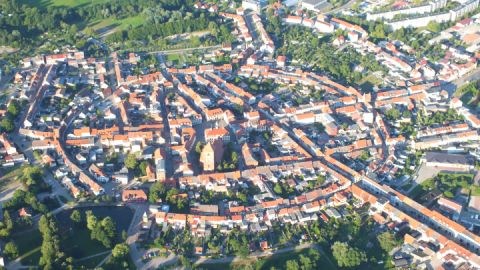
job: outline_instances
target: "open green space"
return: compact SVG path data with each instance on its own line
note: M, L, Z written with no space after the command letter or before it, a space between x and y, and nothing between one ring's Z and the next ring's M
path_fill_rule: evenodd
M168 59L166 60L172 62L173 65L178 65L183 64L184 61L183 58L182 54L168 54L166 58Z
M107 254L103 254L96 256L95 256L81 260L76 261L74 262L77 267L81 267L82 266L88 269L95 269L95 267L99 265L109 254L110 253L105 253Z
M83 217L85 217L85 212L91 210L93 213L99 220L109 216L113 219L116 225L118 240L121 240L121 231L127 231L133 216L133 211L127 207L103 206L97 207L81 207L64 211L56 215L56 217L59 227L60 234L62 237L62 243L69 243L68 245L64 245L64 250L67 256L71 256L75 259L79 259L97 254L108 250L99 241L91 240L90 233L85 224L75 225L70 218L71 213L76 209L80 211Z
M18 246L19 256L23 265L37 265L41 255L40 251L40 247L42 243L42 237L40 233L37 229L33 229L27 231L15 233L12 237L12 241Z
M72 257L77 266L94 267L100 263L109 253L99 254L110 250L103 246L101 242L91 239L90 233L85 224L76 225L71 221L70 217L72 210L66 210L56 215L56 219L59 227L59 232L62 248L67 257ZM17 232L12 236L12 239L18 247L22 265L28 265L37 266L41 255L40 248L42 244L42 237L38 229L30 229L25 231ZM120 241L122 231L127 231L133 216L133 211L127 207L103 206L97 207L83 207L77 208L85 217L85 211L90 210L100 219L109 216L115 221L118 233L118 241ZM91 256L91 258L85 258Z
M86 227L70 228L69 227L66 231L62 231L62 242L70 244L64 246L64 252L75 259L79 259L97 254L109 250L103 246L101 242L91 239L90 235L90 231Z
M0 192L5 191L9 186L17 181L19 181L19 177L23 174L23 167L19 166L15 166L13 167L0 169Z
M382 80L377 76L374 74L370 74L358 82L359 87L364 91L366 91L371 92L373 87L376 86L378 86L382 84Z
M130 27L134 28L140 26L145 23L145 18L139 15L137 16L129 17L120 19L112 18L107 18L102 20L91 22L88 26L92 28L96 33L101 35L121 30L126 30Z
M276 269L285 269L286 261L293 260L299 260L301 255L308 256L309 252L313 248L304 248L306 249L292 251L278 254L267 257L255 259L250 259L238 260L234 262L230 263L205 264L201 264L197 267L200 269L211 270L236 269L241 269L249 265L255 265L255 269L269 270L273 267ZM317 269L329 270L338 269L335 265L327 256L320 252L320 258L317 262L316 265L321 267Z
M102 3L110 1L108 0L20 0L19 2L23 4L28 4L26 5L34 6L40 8L46 8L52 6L58 7L62 6L67 7L71 7L84 6Z
M473 184L473 174L466 174L444 173L439 173L438 175L432 178L426 180L420 184L417 185L409 194L409 196L416 200L422 200L422 198L430 192L437 193L443 193L444 197L453 198L460 189L464 189L472 193L470 195L476 195L480 193L480 186Z
M464 85L460 87L456 90L455 95L456 97L460 98L464 105L471 108L476 108L480 106L480 80L472 82L471 82Z

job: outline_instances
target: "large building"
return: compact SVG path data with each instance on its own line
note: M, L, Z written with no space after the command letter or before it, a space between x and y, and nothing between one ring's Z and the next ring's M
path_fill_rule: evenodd
M427 152L424 157L423 160L427 166L445 168L445 169L468 170L473 169L473 158L466 155L456 154L452 154L437 152Z
M220 161L222 157L223 151L223 146L221 142L217 141L212 143L208 142L203 149L200 156L200 162L203 166L203 170L206 171L214 171L216 167L216 166Z

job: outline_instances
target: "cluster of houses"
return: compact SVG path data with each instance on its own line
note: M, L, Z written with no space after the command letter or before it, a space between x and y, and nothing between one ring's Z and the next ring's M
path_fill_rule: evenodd
M3 167L11 167L17 164L21 164L26 161L25 160L25 156L21 153L18 152L17 149L14 144L8 137L8 136L4 134L0 134L0 142L2 146L0 149L1 165Z
M19 135L52 171L56 178L76 197L86 194L97 196L108 192L104 184L114 181L123 186L131 183L134 177L122 161L134 154L138 163L145 161L145 175L135 177L139 180L163 183L180 188L179 196L192 202L189 214L176 213L165 207L151 206L143 219L165 227L183 228L188 224L193 235L207 236L214 227L226 232L236 227L255 232L269 229L274 222L301 224L320 219L326 221L344 216L343 207L355 197L356 207L369 202L369 213L379 223L393 229L407 226L412 230L405 236L403 249L412 251L397 261L430 265L435 269L448 265L479 268L480 238L461 224L462 205L442 197L437 204L453 217L422 206L388 185L406 165L406 156L417 150L437 149L470 151L474 155L479 153L471 145L480 141L478 116L446 91L444 82L459 78L476 67L476 58L470 53L452 51L435 69L430 61L412 59L413 50L400 42L383 42L378 45L368 40L368 32L358 26L337 18L319 16L313 19L301 16L286 16L285 25L298 24L328 35L338 29L348 32L348 36L336 40L337 45L349 44L362 54L374 53L377 60L388 69L391 80L389 87L368 93L334 81L327 76L287 65L287 57L281 55L273 62L271 57L275 50L274 43L264 28L260 16L238 9L237 14L219 13L222 17L235 22L238 46L234 49L223 47L217 50L230 56L232 64L203 63L199 65L160 69L156 67L138 68L144 56L134 53L112 53L108 60L91 58L76 50L23 60L24 70L15 77L16 83L23 86L19 98L28 100L28 107L20 122ZM402 124L409 124L410 117L389 120L385 112L397 107L403 112L429 115L454 111L460 117L456 120L421 129L412 137L405 137L399 131ZM229 193L254 185L259 192L249 195L254 203L247 207L234 200L223 205L194 203L201 189L221 193ZM2 135L0 156L11 164L24 157L6 135ZM125 202L147 202L147 193L141 189L126 189L120 198ZM276 89L268 93L254 94L247 80L267 81ZM291 101L298 95L308 96L314 91L322 91L323 99L296 103ZM290 187L295 191L288 199L274 191L272 186L279 183ZM197 3L196 8L217 12L216 5ZM324 183L313 185L319 175L327 178ZM426 163L435 163L435 157L428 155ZM458 58L466 61L459 65ZM358 161L367 154L366 160Z

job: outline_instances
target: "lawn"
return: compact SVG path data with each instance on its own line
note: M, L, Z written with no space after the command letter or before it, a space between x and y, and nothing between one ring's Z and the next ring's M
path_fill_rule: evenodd
M140 26L144 24L144 17L139 15L137 16L129 17L121 19L109 18L104 19L99 21L91 22L88 26L95 30L97 34L101 35L121 30L125 30L129 28L129 26L134 27Z
M46 8L50 6L57 6L74 7L88 5L101 3L110 1L108 0L20 0L19 2L23 4L28 4L26 5L34 6L40 8Z
M231 269L235 267L251 265L259 266L256 269L268 270L274 267L277 269L284 269L286 262L293 259L298 260L299 256L308 254L309 248L306 249L278 254L260 259L247 259L233 262L233 263L204 264L199 265L199 269L212 270ZM331 260L320 251L321 255L320 259L316 264L322 267L319 269L326 270L332 270L337 268Z
M119 30L126 30L129 26L136 27L142 25L144 22L144 17L140 15L136 16L119 19L111 18L106 18L102 20L94 21L83 22L78 24L79 28L81 29L86 26L92 27L99 35L109 34ZM110 0L20 0L20 3L41 8L46 8L51 6L58 7L68 7L73 8L83 6L93 5L107 2Z
M479 106L480 106L480 80L472 82L463 85L456 90L455 95L456 97L460 98L464 105L471 108L475 108Z
M0 192L5 191L10 185L18 180L17 178L21 176L23 172L24 167L20 166L15 166L13 167L0 169Z
M365 91L372 91L372 89L374 86L378 86L382 84L382 80L375 75L376 74L371 74L366 77L363 78L358 84L361 89Z
M86 259L74 262L77 267L82 267L82 266L88 269L93 269L103 261L109 254L110 253L105 253L107 254L102 254L98 256L96 256Z
M69 256L71 256L75 259L80 259L85 257L94 255L108 250L98 241L91 239L90 232L86 227L71 228L67 230L62 230L62 241L64 244L64 252Z
M75 224L71 221L70 216L73 210L73 209L58 213L56 217L58 222L63 244L64 243L70 243L64 245L64 252L69 256L71 256L75 259L79 259L97 254L108 250L98 241L91 239L90 232L86 227L86 225L75 226ZM117 226L117 230L118 240L121 240L121 231L127 231L133 216L133 211L129 208L125 207L105 206L101 206L97 207L83 207L75 208L81 211L83 218L85 218L85 212L90 209L99 220L109 216L114 220Z
M18 247L21 260L22 265L38 265L39 260L41 255L40 251L40 247L42 242L42 237L40 233L37 229L33 229L35 230L31 230L24 232L19 232L13 235L12 239Z
M168 54L166 58L167 58L167 61L170 61L173 65L178 66L184 63L182 54Z
M472 195L480 194L480 186L473 184L473 174L466 174L444 173L439 173L438 175L432 178L426 180L420 184L415 187L409 194L410 197L417 200L421 198L430 191L434 191L437 190L447 197L452 198L456 195L457 191L461 188L471 191Z

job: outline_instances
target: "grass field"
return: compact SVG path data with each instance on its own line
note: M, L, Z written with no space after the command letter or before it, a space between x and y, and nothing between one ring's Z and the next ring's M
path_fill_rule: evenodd
M13 195L16 190L22 188L22 184L20 178L23 174L23 166L14 166L16 167L4 168L0 168L0 203L9 200Z
M92 27L99 35L107 35L119 30L123 30L128 29L129 26L136 27L141 25L144 23L144 19L141 15L131 17L119 19L111 18L107 18L103 20L95 21L92 22L90 21L77 24L77 25L81 30L86 26ZM53 6L56 7L66 7L75 8L75 7L91 5L107 2L110 0L20 0L20 3L41 8L45 8Z
M59 233L61 241L62 250L67 256L71 256L74 260L74 263L78 266L84 265L93 268L109 254L100 254L99 253L110 251L99 242L90 238L90 232L84 223L82 226L74 226L69 217L73 210L69 210L58 213L56 217L59 228ZM37 228L23 232L19 232L13 235L12 239L18 247L22 265L27 266L37 266L41 254L40 249L42 242L42 237ZM126 207L88 207L80 208L83 212L91 210L100 220L107 216L111 216L117 225L118 239L121 239L121 232L128 229L133 215L133 211ZM84 259L77 262L75 261L90 256L94 257ZM98 257L93 255L99 254Z
M460 98L464 105L470 108L476 109L474 108L480 107L480 80L478 80L473 82L467 83L457 89L454 95L459 98Z
M14 166L14 167L0 169L0 192L5 190L6 189L13 183L15 183L22 174L23 170L23 167L18 166Z
M29 5L41 8L45 8L51 6L57 6L73 7L87 5L95 4L100 3L107 2L110 0L19 0L20 3Z
M268 270L274 267L277 269L284 269L286 262L293 259L298 259L300 255L307 255L309 250L308 248L301 250L288 252L274 255L267 258L259 259L247 259L233 262L233 263L204 264L198 265L199 269L212 270L216 270L231 269L235 267L250 266L254 265L259 266L254 269ZM318 269L327 270L333 270L337 268L331 260L325 255L321 252L321 256L319 261L316 264L322 267Z
M440 194L441 192L445 197L453 198L456 194L459 189L463 189L475 196L480 194L480 187L473 183L473 179L474 175L465 173L439 173L438 175L432 178L426 180L416 186L409 194L410 197L417 200L424 201L428 200L430 198L424 198L427 193L431 192Z
M97 32L97 34L101 35L114 32L120 30L126 30L130 27L136 27L144 24L144 17L139 15L137 16L120 19L109 18L99 21L92 22L88 26Z
M21 260L22 265L31 265L35 266L38 265L38 262L41 255L40 251L40 247L42 243L42 237L39 231L37 229L24 232L20 232L15 234L12 238L15 243L18 247Z
M71 220L70 217L72 210L68 210L60 213L56 216L61 234L63 243L69 243L68 245L64 245L64 252L69 256L71 256L75 259L79 259L94 255L108 250L98 241L91 239L90 232L85 225L81 226L75 226ZM99 220L109 216L113 218L117 226L117 233L119 240L121 237L121 233L123 230L127 231L133 216L133 213L131 209L124 207L84 207L82 208L78 208L82 214L83 218L85 218L85 211L91 210ZM92 259L93 263L97 260ZM95 259L102 260L97 258Z
M371 91L373 86L378 86L382 84L382 81L379 77L374 74L370 74L370 75L362 79L358 84L362 90L367 91Z

